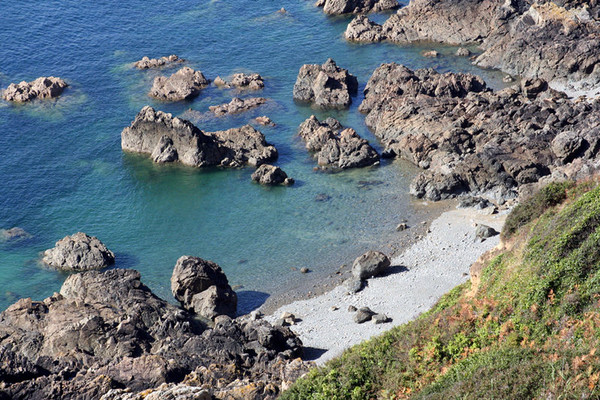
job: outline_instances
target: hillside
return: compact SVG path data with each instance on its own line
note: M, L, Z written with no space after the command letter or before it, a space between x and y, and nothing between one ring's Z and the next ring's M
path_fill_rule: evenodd
M282 395L281 399L445 399L449 398L472 399L572 399L599 398L600 356L598 350L600 340L600 188L595 180L582 183L555 183L541 190L538 194L515 208L506 220L500 247L483 256L471 269L472 280L457 287L443 297L434 308L416 320L351 349L322 368L313 370Z

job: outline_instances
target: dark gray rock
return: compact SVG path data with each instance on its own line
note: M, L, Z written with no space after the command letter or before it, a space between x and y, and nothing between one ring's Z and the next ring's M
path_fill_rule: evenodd
M390 318L384 314L378 314L380 313L373 315L371 320L372 320L374 324L379 324L391 322L391 318Z
M356 278L362 280L380 275L386 271L390 266L391 262L385 254L377 251L368 251L356 259L355 260L352 267L352 275Z
M356 323L361 324L365 322L370 321L376 313L369 308L367 307L361 307L363 308L359 308L353 318Z
M358 82L355 76L349 74L348 70L338 67L333 59L329 58L323 65L309 64L303 65L300 69L293 91L293 98L298 101L309 102L320 108L347 108L351 103L351 95L356 94L358 87Z
M499 234L500 233L493 228L489 226L481 224L478 224L477 226L475 235L478 240L479 238L482 242L483 241L488 238L495 236Z
M551 142L552 150L561 163L567 163L573 160L584 148L584 140L579 133L572 131L565 131L558 134Z
M89 236L81 231L70 236L67 236L57 242L54 248L45 251L42 260L46 264L54 268L67 271L83 271L104 268L114 263L115 259L114 253L108 249L98 238Z
M199 95L201 89L209 85L210 81L203 75L201 71L195 71L188 67L184 67L168 77L161 76L155 78L151 89L149 95L163 101L178 101L190 99Z
M279 167L268 164L263 164L258 167L256 171L252 174L251 179L263 185L291 185L295 182L293 179L288 177L286 173Z
M352 277L347 280L346 279L345 285L349 293L356 293L362 290L364 286L364 281L361 279L354 277Z
M51 76L52 77L42 77L30 82L23 81L17 84L12 83L3 91L2 96L6 101L19 102L27 102L36 99L47 99L59 96L68 85L63 79Z

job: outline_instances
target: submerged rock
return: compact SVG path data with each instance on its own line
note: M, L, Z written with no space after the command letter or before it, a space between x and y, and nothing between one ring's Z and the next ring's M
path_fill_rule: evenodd
M42 260L46 264L54 268L67 271L83 271L104 268L114 263L115 259L114 253L108 249L98 238L90 236L82 232L78 232L73 235L65 237L57 242L54 248L45 251Z
M154 59L150 59L149 57L145 56L140 60L134 63L134 66L139 69L144 69L159 68L171 64L184 62L185 60L180 58L176 55L171 55L167 57L162 57Z
M315 155L318 165L343 169L369 166L379 162L379 156L375 150L369 144L367 140L363 139L352 129L343 129L339 121L329 118L321 122L313 115L302 123L299 128L299 135L305 143L307 150L317 153Z
M17 84L12 83L3 91L2 96L6 101L21 102L25 102L37 99L45 99L58 97L68 85L62 78L52 77L42 77L30 82L23 81Z
M131 125L123 130L121 136L122 150L150 154L155 162L178 162L195 167L216 166L238 167L247 164L256 166L277 159L277 149L266 142L264 135L249 125L224 131L210 132L203 132L186 119L174 118L169 114L155 110L151 107L147 106L140 111Z
M263 164L258 167L256 171L252 174L251 179L263 185L291 185L295 182L293 179L288 177L286 173L279 167L267 164Z
M225 88L233 88L255 90L259 90L264 88L264 81L261 75L254 73L250 74L240 73L232 75L231 80L227 81L219 77L215 78L214 82L217 86Z
M358 82L355 76L349 74L348 70L338 67L333 59L329 58L323 65L309 64L303 65L300 69L293 91L293 96L295 100L313 103L315 106L323 108L347 108L351 103L351 95L356 94L358 87Z
M316 6L323 7L324 12L328 14L337 15L352 13L357 14L386 11L395 9L399 7L399 4L397 0L317 0Z
M160 100L169 101L179 101L193 98L199 95L200 90L208 86L210 81L205 78L201 71L195 71L188 67L184 67L168 77L161 76L154 79L153 85L148 95L154 97Z
M220 116L239 113L244 112L257 107L266 103L268 99L264 98L254 98L242 99L235 97L228 103L220 105L214 106L209 106L209 110L215 114L216 116Z
M14 227L9 229L0 229L0 241L17 241L31 238L33 236L22 228L18 227Z

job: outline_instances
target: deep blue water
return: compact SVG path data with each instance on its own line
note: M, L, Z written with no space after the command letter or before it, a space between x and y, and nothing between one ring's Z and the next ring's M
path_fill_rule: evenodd
M39 254L66 235L81 231L98 237L117 254L116 266L140 269L144 282L163 298L170 298L169 279L176 259L183 254L212 259L224 268L232 284L245 286L243 290L270 293L281 291L300 278L296 270L307 265L319 276L352 259L368 248L377 248L398 234L393 230L400 219L415 220L415 203L408 195L408 185L416 170L407 163L386 161L379 167L328 174L313 172L315 163L295 136L297 126L313 112L320 118L334 116L379 147L357 110L360 93L348 111L318 112L292 101L292 87L301 64L322 63L329 57L358 77L361 92L373 70L382 62L400 62L412 68L435 67L442 71L470 71L482 75L491 86L500 86L500 74L471 67L467 59L453 57L454 47L436 47L444 56L434 60L421 57L422 50L433 46L358 45L346 43L342 36L349 18L326 16L308 0L169 1L147 0L87 2L66 0L0 2L0 89L12 83L51 75L65 78L70 86L59 99L16 106L0 100L0 228L22 227L33 235L32 240L0 244L0 310L21 297L43 298L59 290L65 275L39 265ZM291 188L265 188L250 182L251 168L236 170L200 170L173 165L155 165L146 158L122 153L119 135L145 104L179 116L190 108L204 113L210 105L228 102L236 92L209 87L195 101L166 104L151 99L146 95L155 76L177 70L138 71L130 64L144 56L157 57L174 54L187 59L186 65L202 71L210 79L242 71L260 73L265 79L265 90L243 96L261 95L273 100L266 106L234 117L214 118L207 115L194 121L200 129L209 131L240 126L259 115L269 115L278 126L259 128L280 152L279 165L298 182ZM251 297L242 295L241 310L252 307ZM330 201L314 201L318 194L328 194ZM283 6L289 13L282 15L275 12ZM373 18L383 21L384 14Z

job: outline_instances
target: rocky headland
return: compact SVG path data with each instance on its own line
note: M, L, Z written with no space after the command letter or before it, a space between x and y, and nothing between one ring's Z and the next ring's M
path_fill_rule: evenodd
M264 135L249 125L224 131L210 132L203 132L187 120L174 117L170 114L155 110L151 106L146 106L140 111L131 125L123 130L121 136L122 149L126 151L149 154L154 162L160 163L177 162L194 167L215 166L238 167L246 164L256 166L277 159L277 149L266 142Z
M350 14L348 13L360 14L385 11L397 9L399 6L398 0L317 0L315 4L318 7L323 7L323 11L328 14L335 15Z
M346 108L352 103L351 96L356 94L358 89L358 83L357 78L348 72L348 70L338 67L334 60L330 58L322 65L314 64L306 64L301 67L293 89L293 98L298 101L305 102L309 102L320 108Z
M27 102L36 99L46 99L58 97L68 85L63 79L51 76L49 77L42 77L30 82L11 83L2 93L2 97L7 101L16 102Z
M148 58L150 57L145 56L140 60L134 63L134 66L139 69L147 69L160 68L166 66L168 66L172 64L185 62L185 60L180 58L176 55L172 55L168 56L164 56L159 58L153 59Z
M205 77L201 71L196 71L188 67L184 67L168 77L161 76L154 79L152 88L149 93L149 96L165 101L178 101L190 99L199 95L201 89L209 85L210 81Z

